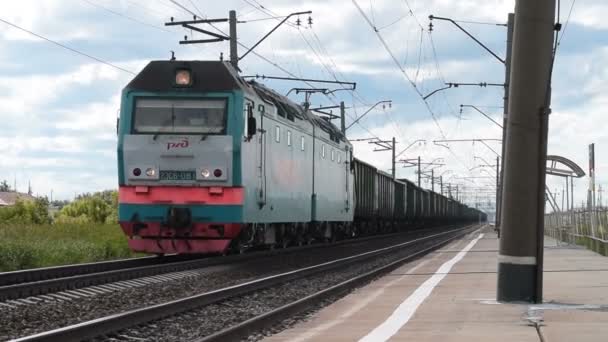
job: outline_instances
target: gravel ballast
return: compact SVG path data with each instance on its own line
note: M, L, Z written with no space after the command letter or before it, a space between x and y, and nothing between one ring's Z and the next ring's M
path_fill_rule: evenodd
M202 293L258 278L324 262L338 258L344 257L414 239L413 235L407 236L401 235L381 239L350 243L328 248L314 249L252 260L243 263L208 267L201 270L197 276L134 288L129 288L110 293L63 301L58 300L10 308L0 306L0 340L12 339L90 320L109 315ZM217 306L217 313L240 310L243 306L234 309L229 302ZM218 326L210 327L210 331L217 330ZM256 306L265 310L265 305ZM296 289L287 291L286 293L292 293Z
M393 262L437 243L437 240L405 247L388 255L374 257L346 267L317 274L307 278L294 280L275 287L262 290L243 296L237 297L195 310L152 322L143 326L124 330L109 337L121 340L170 341L187 341L199 339L249 319L298 300L345 281ZM294 324L307 315L300 315L288 318L269 330L250 336L247 341L257 340L272 332L276 332ZM325 300L318 307L329 303L337 298Z

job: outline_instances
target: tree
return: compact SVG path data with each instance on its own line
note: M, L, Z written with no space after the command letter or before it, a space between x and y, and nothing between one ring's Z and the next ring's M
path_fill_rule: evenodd
M76 197L74 201L66 205L62 208L57 216L57 220L60 222L67 222L76 219L80 222L105 223L113 223L117 222L117 191L113 190L106 190L106 191L90 194L82 194Z
M11 190L10 186L6 180L3 180L0 184L0 192L10 192Z

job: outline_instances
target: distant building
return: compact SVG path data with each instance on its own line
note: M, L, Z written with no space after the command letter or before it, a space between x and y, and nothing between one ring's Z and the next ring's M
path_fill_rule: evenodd
M29 194L16 192L0 192L0 207L6 206L10 206L14 205L17 201L17 200L32 201L36 199L35 197Z

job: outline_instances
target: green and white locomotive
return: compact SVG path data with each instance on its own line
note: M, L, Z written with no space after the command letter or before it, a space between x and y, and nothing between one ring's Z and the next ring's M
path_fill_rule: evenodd
M394 180L372 166L354 159L352 146L341 131L329 121L314 114L302 106L255 81L245 81L229 63L218 61L152 61L123 89L118 133L119 223L129 239L130 248L136 251L159 254L172 253L223 253L233 250L243 251L256 246L282 246L347 238L361 235L406 230L421 226L455 221L478 220L483 214L437 194L428 195L427 205L423 206L422 190L408 183Z

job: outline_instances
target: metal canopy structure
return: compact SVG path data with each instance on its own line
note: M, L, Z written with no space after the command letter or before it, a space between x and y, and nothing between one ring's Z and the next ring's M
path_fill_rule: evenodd
M564 157L560 156L552 155L548 155L547 158L548 165L546 169L547 174L564 177L572 177L581 178L585 176L583 169L574 162Z
M564 157L555 155L548 155L546 161L547 159L546 173L550 175L566 178L566 196L568 204L567 203L566 211L571 210L570 206L574 204L573 191L574 193L573 184L573 178L581 178L585 176L583 169L574 162ZM562 212L564 208L561 208L557 202L555 196L551 192L547 185L545 185L545 197L551 206L554 212ZM568 195L568 178L570 178L570 192Z

